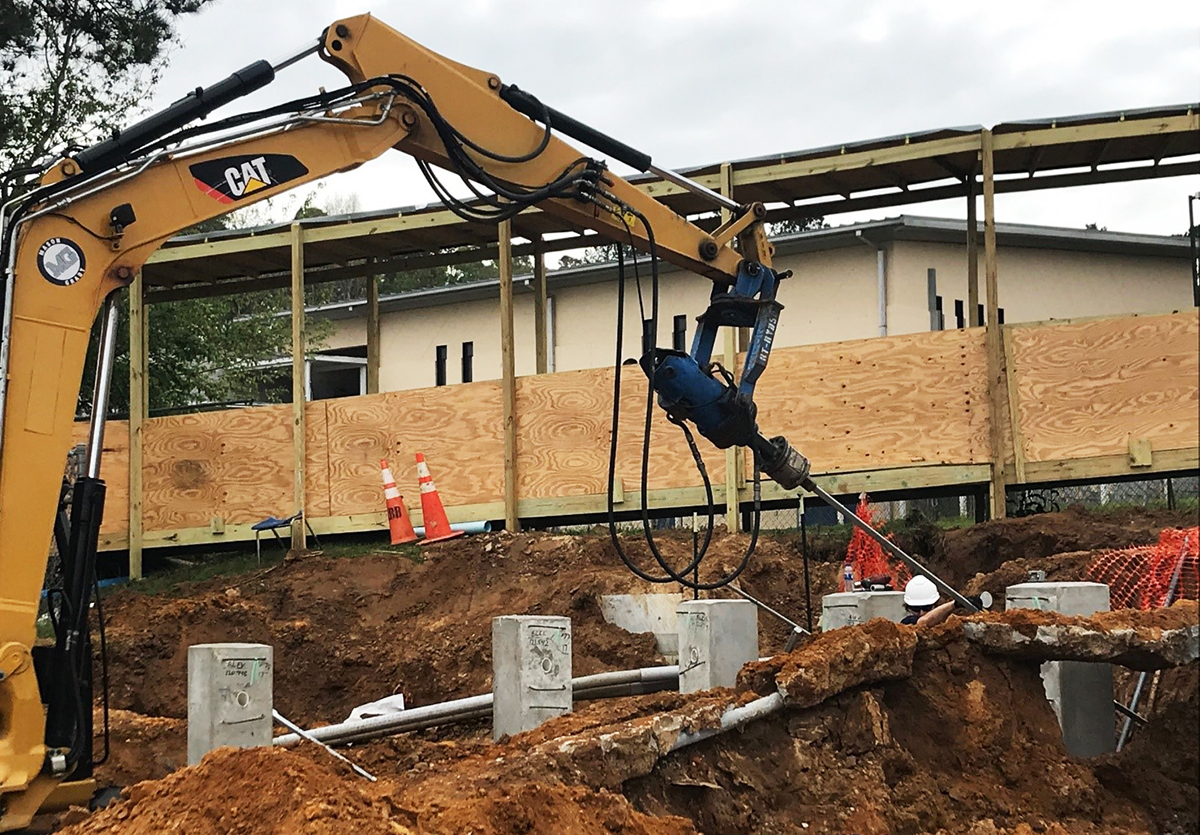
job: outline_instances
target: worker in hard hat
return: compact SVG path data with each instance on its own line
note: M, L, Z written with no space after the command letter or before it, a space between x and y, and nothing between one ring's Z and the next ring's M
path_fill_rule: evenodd
M943 622L952 612L956 605L953 600L939 604L940 594L934 583L924 575L916 575L905 586L903 599L906 615L900 622L901 624L921 626L932 626Z

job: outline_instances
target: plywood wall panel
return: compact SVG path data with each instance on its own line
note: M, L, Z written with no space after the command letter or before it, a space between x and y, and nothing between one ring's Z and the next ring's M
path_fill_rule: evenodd
M284 516L296 512L295 499L292 432L293 419L291 405L283 405L224 411L210 414L220 417L210 424L211 430L218 435L220 446L221 505L219 515L228 523L254 523L269 515Z
M270 514L282 515L294 512L294 502L290 406L271 406L148 419L144 425L145 463L143 482L146 531L207 526L215 516L233 524L255 522Z
M388 458L400 489L410 507L419 505L414 453L424 452L445 505L502 501L503 481L502 415L499 383L491 381L446 387L397 392L328 401L327 418L330 515L346 515L383 510L379 459Z
M989 460L987 387L983 329L970 329L918 334L776 350L758 387L759 426L766 435L783 434L812 461L814 472L848 471L922 464L978 464Z
M1198 317L1195 311L1161 316L1096 320L1086 322L1014 328L1012 334L1016 365L1018 400L1027 461L1045 461L1126 453L1130 438L1150 438L1154 449L1196 448L1200 434L1198 383L1200 364Z
M613 382L612 369L593 369L519 378L517 389L518 439L518 494L523 498L550 498L603 493L607 490L611 436ZM626 490L637 490L641 480L642 441L645 429L646 377L637 366L623 367L617 473ZM656 404L652 418L648 481L650 489L689 487L703 483L679 427L670 424ZM701 442L704 460L713 483L724 482L724 454Z
M220 456L221 450L219 437L212 429L212 415L194 414L148 419L143 424L143 524L145 530L165 530L208 525L212 517L219 515L223 488Z

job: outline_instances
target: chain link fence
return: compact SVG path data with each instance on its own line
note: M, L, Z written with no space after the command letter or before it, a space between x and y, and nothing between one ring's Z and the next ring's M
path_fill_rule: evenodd
M1125 507L1200 510L1200 477L1182 476L1009 491L1007 511L1010 518L1064 510L1073 505L1081 505L1091 510L1117 509ZM969 494L874 502L872 506L878 519L885 522L918 516L947 527L965 526L975 522L988 508L977 508L977 503L988 501L973 492ZM766 509L762 511L761 528L764 532L797 530L801 524L801 508L798 500L793 507ZM813 500L805 505L803 513L805 524L824 526L845 524L839 513ZM683 516L657 518L652 521L655 529L692 529L693 515ZM618 529L628 532L641 532L641 520L618 522ZM718 508L717 524L723 523L723 508ZM704 526L707 518L701 513L698 525Z
M1081 505L1090 510L1118 509L1124 507L1200 510L1200 477L1182 476L1009 491L1007 515L1017 517L1064 510L1072 505ZM908 518L915 515L949 526L971 524L979 517L977 503L984 500L977 493L927 498L886 501L873 504L877 514L884 521ZM762 511L762 529L779 531L797 529L800 525L800 508L798 502L795 507ZM826 525L845 524L836 512L817 503L810 503L805 509L805 522L810 525ZM690 516L685 523L690 526Z

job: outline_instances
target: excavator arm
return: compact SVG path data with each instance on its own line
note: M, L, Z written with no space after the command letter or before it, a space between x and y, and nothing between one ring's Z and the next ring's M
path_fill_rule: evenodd
M554 135L551 129L568 131L603 153L662 174L646 156L565 116L495 76L442 57L365 14L332 24L318 41L275 67L261 61L94 146L55 163L33 193L2 208L6 289L0 383L0 831L23 827L62 781L80 781L91 774L91 697L87 622L103 488L98 476L106 391L100 391L111 370L115 297L159 246L184 228L375 158L392 148L486 186L482 217L499 219L532 205L622 243L655 249L664 259L713 281L715 297L726 299L696 338L702 364L682 356L656 358L651 364L670 363L673 388L667 393L673 415L712 427L722 446L759 440L748 392L714 380L706 366L716 326L761 324L743 303L774 283L761 205L742 207L672 174L732 211L730 220L713 234L699 228ZM51 533L91 329L100 308L106 309L87 472L77 489L69 571L73 577L56 600L58 642L35 663L35 625ZM313 51L345 73L350 86L250 120L186 127L213 109L270 81L276 70ZM782 473L807 477L807 463L797 457L779 461ZM764 365L775 323L767 311L766 343L752 350ZM728 433L730 414L740 420L738 431Z

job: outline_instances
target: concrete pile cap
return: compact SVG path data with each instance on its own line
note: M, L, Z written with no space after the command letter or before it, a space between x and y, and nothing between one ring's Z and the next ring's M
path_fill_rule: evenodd
M1170 608L1149 611L1127 610L1101 613L1088 617L1072 617L1046 611L1019 609L1000 614L987 614L951 621L971 643L988 653L1035 661L1077 661L1111 663L1139 670L1153 670L1186 665L1200 658L1200 613L1196 601L1180 601Z

